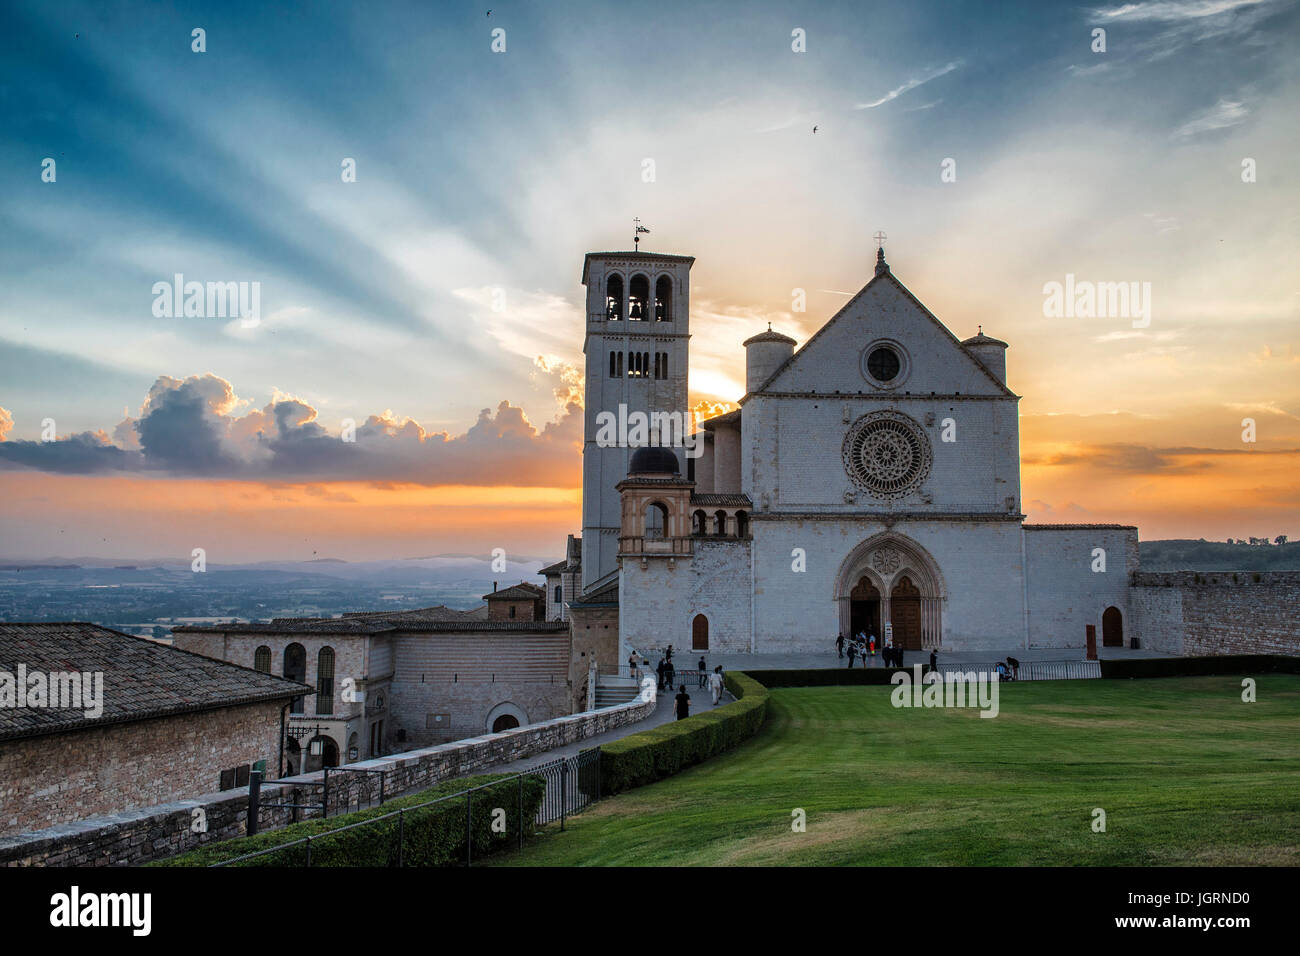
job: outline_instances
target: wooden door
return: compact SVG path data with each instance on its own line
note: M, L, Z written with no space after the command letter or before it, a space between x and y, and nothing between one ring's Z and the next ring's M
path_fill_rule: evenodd
M1102 647L1124 647L1123 637L1122 614L1117 607L1112 606L1106 609L1102 618Z
M922 640L920 590L905 576L900 579L891 592L891 614L895 646L907 650L922 650Z
M708 651L708 621L706 616L702 614L697 614L693 620L692 627L692 649L699 651Z

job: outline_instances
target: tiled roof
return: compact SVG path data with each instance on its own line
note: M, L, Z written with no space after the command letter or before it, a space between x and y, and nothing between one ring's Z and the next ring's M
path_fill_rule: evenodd
M570 607L597 606L617 605L619 594L618 579L616 576L613 580L593 590L579 596L577 600L570 602Z
M50 734L265 701L288 699L314 690L309 686L85 622L59 623L0 623L0 670L16 677L20 664L28 673L102 673L102 714L87 718L84 707L0 708L0 740L44 736Z
M371 621L380 620L401 624L408 622L465 620L473 612L449 608L443 605L432 607L393 612L380 611L376 612L348 612L343 615L344 619L353 620L362 619Z
M538 574L542 575L553 574L557 574L569 570L568 560L565 559L543 568L539 570Z
M741 420L743 410L738 408L706 420L701 423L701 427L708 430L712 430L719 425L725 425L738 424Z
M752 507L752 503L747 495L736 493L707 493L703 494L691 494L690 505L715 506Z
M483 595L484 600L502 599L525 600L532 600L542 597L545 593L542 587L525 582Z
M172 633L291 633L365 636L394 630L394 625L384 615L373 618L366 617L354 618L281 618L266 622L247 622L220 624L184 625L171 628Z

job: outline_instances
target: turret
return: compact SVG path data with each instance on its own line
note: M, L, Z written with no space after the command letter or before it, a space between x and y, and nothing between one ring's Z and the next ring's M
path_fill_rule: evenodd
M743 345L746 350L746 392L752 392L756 390L783 364L793 355L795 340L780 333L774 332L769 323L769 329L744 341Z

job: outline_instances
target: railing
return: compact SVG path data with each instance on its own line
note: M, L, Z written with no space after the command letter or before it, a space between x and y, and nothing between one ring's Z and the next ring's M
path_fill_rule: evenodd
M533 822L539 826L559 820L563 830L569 815L578 813L600 797L600 750L598 746L568 758L559 758L533 769L372 818L212 864L211 867L224 867L277 853L286 855L284 866L312 866L312 845L351 830L375 826L384 821L397 820L396 867L404 866L406 839L405 814L460 798L465 799L465 866L472 865L472 819L474 795L479 791L517 780L519 786L517 839L519 848L523 847L523 778L540 775L547 784L543 799ZM255 771L258 787L250 786L250 820L255 819L257 804L256 792L260 787L260 773ZM255 823L249 832L256 832Z
M685 555L693 553L693 535L665 537L633 536L620 537L620 554L662 554Z
M1018 668L1008 668L1008 680L1033 680L1100 679L1102 675L1099 661L1032 661L1019 663ZM989 673L995 672L998 662L989 663L945 663L937 667L940 673L984 672Z

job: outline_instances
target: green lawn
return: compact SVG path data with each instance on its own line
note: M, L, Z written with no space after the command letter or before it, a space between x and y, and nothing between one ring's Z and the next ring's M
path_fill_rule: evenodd
M1034 682L1002 686L1000 716L982 720L976 710L894 709L886 686L773 689L767 724L757 736L737 749L666 780L600 802L569 821L567 833L552 824L522 851L500 856L495 865L1189 865L1300 864L1300 676L1259 675L1257 704L1242 703L1240 677ZM791 832L794 808L806 810L807 832ZM1106 833L1092 832L1092 811L1106 810Z

